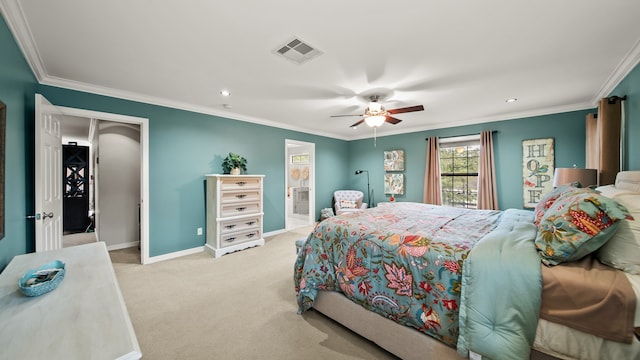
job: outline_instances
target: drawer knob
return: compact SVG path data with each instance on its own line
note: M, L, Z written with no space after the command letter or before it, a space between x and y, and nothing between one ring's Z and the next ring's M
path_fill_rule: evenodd
M250 233L246 235L248 238L251 238L255 236L257 234L253 233Z
M235 241L235 237L231 237L224 240L227 242L231 242Z
M243 186L247 183L243 181L239 181L235 183L239 186Z
M255 221L248 221L250 222L246 222L246 225L250 226L256 223Z
M244 211L245 209L246 211L246 207L237 207L236 210L240 212Z
M240 194L235 196L237 197L235 198L242 199L244 198L248 195L244 194Z
M231 229L235 227L237 225L233 224L228 225L224 226L228 229Z

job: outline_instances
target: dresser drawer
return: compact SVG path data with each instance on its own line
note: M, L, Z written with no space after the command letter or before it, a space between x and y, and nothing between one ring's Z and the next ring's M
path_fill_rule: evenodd
M253 190L248 189L240 191L227 191L221 192L220 199L221 197L221 204L231 204L241 202L258 202L261 198L259 189Z
M244 202L246 203L226 204L221 204L221 210L220 217L227 217L236 216L255 213L259 213L261 209L259 202Z
M221 179L220 188L221 191L233 190L256 189L260 189L261 178L245 178L240 177L236 178L225 178Z
M261 233L260 229L252 229L254 230L249 230L227 234L221 236L220 241L221 247L226 247L237 244L253 240L260 239L261 237Z
M251 217L240 219L220 222L220 230L221 234L227 234L233 232L260 229L261 221L260 215L255 217Z

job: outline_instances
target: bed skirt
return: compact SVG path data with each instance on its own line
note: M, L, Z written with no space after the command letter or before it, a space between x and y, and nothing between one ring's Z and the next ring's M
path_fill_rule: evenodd
M445 360L460 360L464 358L459 355L455 348L450 347L410 327L404 326L368 310L353 302L340 293L328 291L319 291L312 308L348 328L363 337L375 343L379 346L402 359L409 360L425 360L425 354L429 354L429 358ZM533 349L531 353L531 360L547 360L558 359Z

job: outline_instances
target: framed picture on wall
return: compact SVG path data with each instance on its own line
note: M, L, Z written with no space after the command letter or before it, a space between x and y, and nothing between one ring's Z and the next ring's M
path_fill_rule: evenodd
M400 195L404 194L404 175L400 173L386 173L384 179L384 193L394 195Z
M389 151L384 151L384 171L404 171L404 150L393 150Z
M538 203L543 196L553 189L554 159L554 138L543 138L539 139L523 140L522 144L523 148L523 165L522 174L523 198L524 208L535 208Z

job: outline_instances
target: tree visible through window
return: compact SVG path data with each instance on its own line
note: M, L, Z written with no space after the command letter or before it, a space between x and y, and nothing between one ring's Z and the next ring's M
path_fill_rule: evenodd
M470 208L477 208L478 178L478 170L480 145L479 140L455 142L440 142L440 163L442 200L442 204L448 206Z

